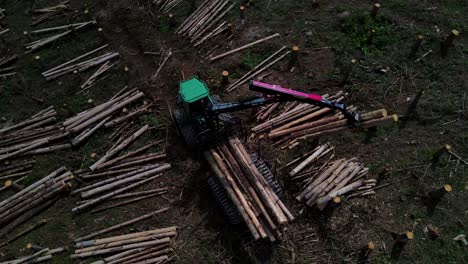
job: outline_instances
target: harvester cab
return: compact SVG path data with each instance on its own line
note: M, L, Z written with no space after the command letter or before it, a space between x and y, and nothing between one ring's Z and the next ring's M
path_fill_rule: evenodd
M241 120L228 114L222 114L213 110L220 102L218 95L210 96L208 86L196 76L187 80L181 81L179 85L179 91L177 101L178 108L174 111L173 116L179 133L183 138L188 147L193 150L198 149L202 149L227 138L227 137L235 135L242 131L242 124Z

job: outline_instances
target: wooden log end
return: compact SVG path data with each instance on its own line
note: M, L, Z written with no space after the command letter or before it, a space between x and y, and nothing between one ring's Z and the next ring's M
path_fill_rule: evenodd
M446 192L451 192L452 190L452 186L448 184L445 184L443 187Z
M339 196L337 196L333 198L333 202L336 204L340 204L342 200Z
M6 182L5 180L4 186L6 187L10 187L13 183L13 181L11 180L7 180Z
M424 40L425 36L424 38L424 35L419 35L417 36L418 40Z
M461 34L460 33L457 29L453 29L451 32L452 35L456 37L457 37Z
M373 251L375 248L375 243L371 241L372 242L369 242L367 246L368 248L368 250Z
M405 234L408 240L409 239L410 240L414 239L414 233L410 231L406 231Z
M445 144L444 147L447 151L450 150L451 150L451 145L447 144Z
M394 114L392 115L394 122L398 122L398 115Z
M295 52L299 52L300 51L300 47L296 45L292 47L292 51Z

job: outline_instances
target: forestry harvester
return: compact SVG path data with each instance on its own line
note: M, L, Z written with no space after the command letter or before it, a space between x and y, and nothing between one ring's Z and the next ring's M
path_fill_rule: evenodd
M172 115L179 133L183 138L190 150L203 151L215 146L230 137L237 136L244 132L242 120L228 113L278 102L299 101L337 110L343 113L347 118L350 125L356 125L360 120L360 114L356 112L348 112L345 104L331 101L317 94L306 93L253 80L250 83L249 90L261 93L261 95L238 101L225 103L216 95L210 96L208 86L196 77L180 82L177 103L178 107ZM241 220L235 208L220 184L214 177L209 177L208 182L218 201L223 208L231 223L237 223ZM266 165L255 153L250 157L270 185L275 193L280 197L282 193L281 188Z

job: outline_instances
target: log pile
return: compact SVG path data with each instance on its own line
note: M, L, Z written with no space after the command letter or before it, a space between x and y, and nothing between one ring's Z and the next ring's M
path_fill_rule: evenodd
M61 247L53 249L46 248L43 248L34 253L34 254L23 257L9 261L1 262L1 264L6 264L33 263L50 262L53 256L53 255L58 254L65 251L65 248Z
M46 71L41 74L47 79L45 80L52 80L69 73L78 73L83 72L92 68L100 66L95 73L92 74L81 86L82 89L87 89L93 85L96 81L98 77L102 76L106 71L113 67L117 63L111 63L112 60L119 57L119 53L115 52L106 52L96 57L83 60L93 54L106 48L108 45L107 44L88 52L73 59Z
M145 96L144 93L135 88L128 90L128 87L125 87L115 95L108 101L70 117L62 123L65 131L74 136L71 140L71 144L74 146L79 146L87 139L97 131L102 128L108 128L124 122L128 122L144 114L149 113L149 107L152 105L147 102L142 100Z
M76 32L88 26L98 24L93 20L91 21L83 22L51 28L42 29L31 32L35 34L40 33L50 32L60 30L66 30L60 33L24 44L26 49L27 49L26 53L32 52L37 50L65 36L69 35L73 32Z
M107 255L105 258L92 262L93 264L116 263L124 264L131 263L167 263L173 258L173 250L171 246L177 234L177 228L173 225L172 227L156 229L144 231L91 240L76 241L75 246L75 251L71 258L78 259Z
M32 19L33 21L31 25L34 26L39 24L70 9L70 1L68 0L57 5L53 6L46 7L38 9L36 9L32 11L33 15Z
M0 227L1 225L0 236L6 235L20 225L24 223L41 211L49 206L58 198L60 194L68 190L74 177L71 172L64 167L62 167L43 178L26 187L22 190L0 202Z
M348 159L334 159L334 148L328 142L317 147L308 153L306 153L287 164L288 167L297 164L289 173L291 179L299 183L301 191L296 197L298 201L302 202L311 207L315 207L321 210L325 209L331 201L340 202L343 196L351 197L352 195L359 196L365 191L367 195L374 194L368 191L375 186L376 181L372 179L367 179L369 169L362 164L356 161L356 158Z
M130 126L132 120L150 112L152 104L143 100L144 94L136 88L130 90L126 87L108 101L82 112L59 123L56 122L57 113L53 106L47 108L39 112L27 119L18 123L6 126L0 129L0 161L11 159L21 156L43 154L79 146L101 128L110 128L125 123ZM124 132L126 131L119 130L115 132Z
M236 89L242 85L248 82L253 78L254 78L263 72L268 69L291 53L290 49L289 51L285 46L283 46L263 61L257 65L251 70L242 76L242 77L235 81L230 84L226 89L227 92L230 92Z
M287 147L292 148L299 145L299 142L310 138L314 138L329 134L343 131L352 128L346 117L340 112L325 107L321 107L305 103L294 102L285 104L282 111L280 104L275 104L262 108L257 114L257 120L263 122L252 128L252 132L256 135L266 136L270 139L275 141L274 145L281 145L283 149ZM386 109L379 109L371 112L362 113L361 121L357 126L361 128L367 128L395 122L399 119L396 115L388 115ZM346 94L341 91L331 96L323 95L328 99L335 102L340 102L345 98ZM356 107L348 106L347 111L357 111ZM268 117L272 117L265 121Z
M216 149L211 149L203 154L210 165L215 175L226 191L230 199L231 199L255 240L262 239L268 239L272 242L281 239L281 226L293 221L294 217L290 212L282 201L278 197L254 164L246 150L238 138L230 138L227 144L220 144Z
M16 74L16 67L13 65L12 64L19 58L15 55L14 55L10 57L4 57L0 58L0 78L5 77L12 76Z
M175 33L188 38L194 46L200 45L199 41L203 40L203 42L215 35L227 22L226 21L220 22L223 18L235 5L228 0L206 0L176 29Z
M22 189L21 182L26 178L28 174L32 172L32 169L36 161L32 159L30 160L17 160L12 162L8 161L3 162L0 166L0 181L5 183L0 188L0 192L9 189L14 189L18 191Z
M163 162L167 155L163 152L156 152L144 153L162 141L157 141L146 145L142 147L124 154L118 155L144 133L149 130L147 124L134 133L119 141L88 169L77 171L76 175L86 183L86 185L73 191L72 194L80 194L81 198L86 200L78 202L79 205L72 210L76 212L82 211L90 207L109 200L126 199L122 202L117 202L110 206L93 211L96 212L158 196L167 192L167 188L160 188L147 191L128 193L128 191L144 185L162 176L163 173L171 168L171 164Z
M155 1L154 1L159 8L159 12L165 14L169 12L183 1L181 0L157 0Z
M9 125L0 129L0 161L15 158L19 156L46 153L52 151L71 147L71 144L65 144L53 145L57 142L66 138L68 134L64 129L59 126L56 119L57 113L52 105L51 106L35 114L29 118L18 123Z

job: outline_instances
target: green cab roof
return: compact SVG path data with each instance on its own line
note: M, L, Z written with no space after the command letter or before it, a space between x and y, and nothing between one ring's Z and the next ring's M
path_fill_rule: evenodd
M209 92L207 87L205 83L194 76L193 78L183 81L180 82L180 92L179 92L184 102L186 102L191 103L201 99L208 96Z

